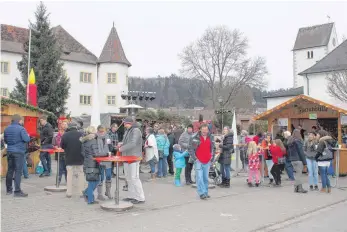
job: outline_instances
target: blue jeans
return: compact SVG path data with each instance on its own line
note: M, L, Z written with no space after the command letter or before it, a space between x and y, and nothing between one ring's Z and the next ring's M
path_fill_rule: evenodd
M86 190L85 191L85 195L87 196L88 200L88 204L92 203L93 201L94 203L94 191L98 185L99 183L99 181L88 181L88 186Z
M316 160L310 159L306 159L307 163L308 172L309 176L309 184L313 186L314 185L318 185L318 165Z
M288 159L289 158L286 158L285 163L285 169L287 173L289 179L293 181L295 180L294 175L294 171L293 167L291 163Z
M112 168L105 168L105 166L101 165L100 168L100 176L101 182L102 184L105 179L105 175L106 176L106 180L109 181L111 180L112 176Z
M155 164L154 159L150 159L152 160L148 161L149 166L150 164L151 173L154 174L155 172Z
M319 166L319 168L322 184L322 188L329 188L331 187L329 178L328 177L328 168L330 167L323 166Z
M335 176L335 171L333 165L333 160L331 160L330 163L330 165L328 169L328 175Z
M24 155L23 171L23 176L26 178L30 177L29 176L27 164L26 160L26 156L27 154Z
M13 190L12 184L13 180L13 175L14 177L15 192L20 192L21 190L20 185L21 181L21 177L23 170L23 164L24 154L8 152L7 154L8 168L8 169L6 177L6 187L8 192L12 192Z
M198 160L196 160L194 165L195 167L196 176L197 192L199 196L206 195L207 197L208 193L208 186L209 182L208 181L208 177L210 166L210 162L206 163L208 164L203 164Z
M230 172L231 168L230 164L220 164L220 169L222 176L223 179L228 179L229 181L230 177Z
M158 177L162 177L165 176L163 177L167 176L167 171L168 173L167 166L167 157L164 156L164 158L159 158L158 167Z
M67 182L67 171L66 166L65 159L61 159L59 162L59 184L61 181L63 173L65 176L65 182Z
M44 171L44 173L46 173L50 174L51 172L51 157L49 153L47 152L41 152L40 155L40 160L42 164ZM42 149L51 149L54 147L50 144L46 144L41 146Z

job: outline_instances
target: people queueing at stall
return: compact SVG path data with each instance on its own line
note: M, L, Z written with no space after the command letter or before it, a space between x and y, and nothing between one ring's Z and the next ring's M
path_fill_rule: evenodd
M218 144L214 139L207 124L201 124L199 132L193 133L193 126L189 125L184 132L176 133L181 127L171 127L167 129L163 125L155 124L154 128L148 127L144 129L145 134L144 147L142 133L137 124L131 117L124 118L125 133L122 141L118 140L117 130L118 126L113 124L108 132L104 126L100 125L96 128L91 126L82 131L76 123L62 123L61 129L53 139L53 127L47 121L47 117L40 117L41 132L40 130L41 148L61 148L65 151L60 154L59 165L59 184L64 173L67 187L66 195L69 199L72 195L74 181L78 182L77 191L85 199L88 204L94 204L105 200L104 193L108 199L112 199L111 187L113 168L111 162L95 162L94 157L107 157L120 152L122 156L134 156L143 157L142 149L144 149L145 162L150 165L151 175L150 180L174 174L174 186L182 186L181 179L181 173L185 168L185 181L187 186L193 183L191 173L194 166L198 197L203 200L210 198L208 191L210 164L217 157L222 178L220 188L230 187L231 162L234 151L234 136L229 127L224 127L222 136ZM249 187L261 185L261 173L266 165L270 186L278 187L282 186L281 172L285 169L289 179L293 183L294 193L307 193L302 184L308 182L310 191L318 190L318 170L320 175L322 186L320 192L325 193L331 193L331 186L329 178L329 169L334 158L333 148L338 144L327 131L315 128L309 133L306 142L302 137L302 128L293 130L292 134L288 131L281 131L273 141L271 133L259 133L251 139L247 132L242 130L239 149L242 155L243 169L248 171L247 183ZM10 126L6 128L3 137L3 142L7 147L8 170L6 178L6 188L8 196L13 193L13 179L14 181L14 196L19 197L29 196L21 190L20 186L25 154L27 149L26 145L30 140L29 136L24 127L22 116L14 115ZM145 197L140 176L140 161L131 163L124 163L125 176L128 187L127 197L123 200L138 204L145 202ZM40 157L44 170L40 177L50 176L51 171L51 161L47 152L41 152ZM306 165L308 170L308 179L304 179L303 170ZM97 199L93 196L97 189ZM105 180L105 193L102 189ZM219 156L215 156L217 147ZM266 162L262 168L262 160ZM87 188L83 186L87 181ZM172 167L168 166L172 161Z

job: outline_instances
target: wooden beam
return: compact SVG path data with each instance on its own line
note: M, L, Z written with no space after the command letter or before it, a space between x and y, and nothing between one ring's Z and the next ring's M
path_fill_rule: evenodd
M338 116L338 128L337 126L338 130L338 144L342 144L342 127L341 123L342 125L341 118L341 114L339 111Z

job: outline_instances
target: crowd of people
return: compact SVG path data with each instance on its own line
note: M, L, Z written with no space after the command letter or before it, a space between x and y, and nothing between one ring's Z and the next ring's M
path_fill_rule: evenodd
M67 188L66 196L71 198L73 190L73 181L77 182L77 192L85 199L88 204L94 204L107 199L112 199L112 179L115 175L113 162L96 162L94 158L112 156L120 152L122 156L134 156L143 157L142 163L148 164L150 168L150 181L169 176L174 176L174 185L178 187L182 186L182 173L184 168L184 180L186 185L196 184L198 197L203 200L210 198L208 190L211 165L218 166L221 177L221 182L217 184L222 188L230 188L231 164L232 157L235 152L235 145L239 150L243 170L248 173L247 183L249 187L260 186L261 182L261 172L266 166L268 171L269 185L280 188L282 182L281 177L282 172L286 171L289 180L293 181L295 193L307 193L303 186L304 181L303 172L304 166L307 166L310 190L319 190L318 183L318 172L322 183L321 192L331 193L331 185L328 177L334 154L332 148L336 146L336 142L327 131L321 130L313 131L308 134L308 139L304 140L300 130L296 129L292 132L284 131L273 139L271 133L259 133L251 138L245 130L241 131L239 138L239 144L234 144L234 135L229 127L224 127L222 136L215 139L208 124L201 124L199 131L193 132L193 126L189 125L184 129L180 126L166 126L158 124L146 125L143 136L141 129L135 121L130 117L125 118L122 123L125 129L122 141L119 141L118 124L112 124L109 130L100 124L97 128L90 126L83 130L79 124L63 122L58 133L54 136L54 129L43 115L40 119L40 135L41 149L61 148L65 151L55 158L59 164L58 182L61 182L64 175ZM12 124L5 129L4 136L4 141L7 146L8 172L6 178L6 188L8 196L13 193L13 179L15 184L14 197L27 197L20 187L21 179L26 162L24 158L30 138L23 125L23 118L15 114L12 119ZM123 189L129 195L123 200L138 204L145 203L145 197L140 177L141 170L139 161L131 163L124 163L124 172L126 179ZM51 175L51 157L49 153L40 151L40 159L44 170L39 177L43 178ZM192 177L193 168L195 172L195 183ZM96 199L94 195L95 189L97 193Z

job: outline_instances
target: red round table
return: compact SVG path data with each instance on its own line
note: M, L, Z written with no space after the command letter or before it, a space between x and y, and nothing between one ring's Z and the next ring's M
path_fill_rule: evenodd
M44 190L54 192L62 192L66 191L66 186L59 186L59 167L60 161L59 163L60 157L60 153L63 152L64 152L64 150L60 148L54 148L50 149L41 149L38 151L42 152L46 152L52 155L56 153L57 153L58 159L57 166L56 181L56 185L54 186L48 186L44 188Z
M110 157L98 157L94 158L98 163L103 162L115 162L116 164L116 182L115 199L115 203L111 202L103 204L101 204L101 208L107 210L119 211L123 211L129 209L133 207L133 204L129 202L119 201L119 163L123 162L127 163L131 163L141 161L143 157L133 156L112 156Z

